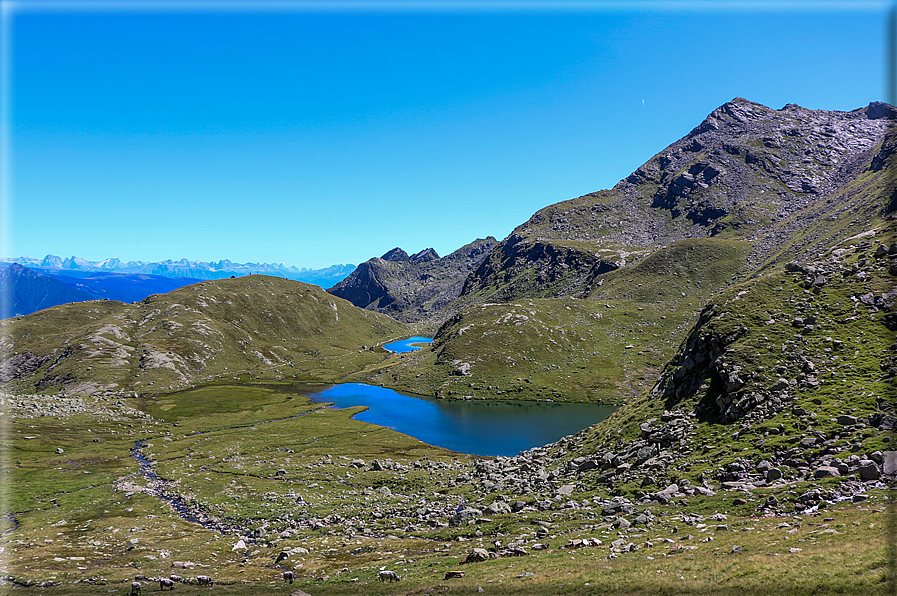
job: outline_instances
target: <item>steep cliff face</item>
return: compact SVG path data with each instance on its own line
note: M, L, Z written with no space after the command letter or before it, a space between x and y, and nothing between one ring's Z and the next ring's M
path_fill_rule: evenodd
M682 239L711 237L752 241L754 249L745 273L778 259L787 242L788 258L809 257L858 231L885 212L894 210L897 185L887 166L894 154L896 110L880 102L849 112L810 110L790 104L778 111L737 97L714 111L687 136L663 150L612 189L593 193L544 208L519 227L490 254L465 283L460 301L513 300L521 297L586 295L602 274L640 259L660 247Z
M377 258L364 262L347 278L328 290L331 294L345 299L359 307L388 314L401 321L410 322L422 321L436 315L460 294L464 280L480 263L497 243L493 237L477 240L444 257L440 257L433 249L429 248L410 256L402 249L396 248Z

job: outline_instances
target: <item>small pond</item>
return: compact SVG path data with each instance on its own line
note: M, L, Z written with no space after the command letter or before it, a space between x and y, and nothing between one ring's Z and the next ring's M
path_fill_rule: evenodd
M386 427L414 437L426 443L463 453L494 456L512 456L531 448L545 445L601 421L615 411L615 407L590 404L559 404L527 401L443 400L405 394L381 387L354 383L336 385L309 385L301 387L300 392L318 403L334 403L335 408L366 406L367 410L355 415L355 419Z
M400 353L410 352L421 349L421 346L414 346L410 344L431 343L434 339L426 337L415 336L406 339L394 341L383 345L383 348L389 351Z

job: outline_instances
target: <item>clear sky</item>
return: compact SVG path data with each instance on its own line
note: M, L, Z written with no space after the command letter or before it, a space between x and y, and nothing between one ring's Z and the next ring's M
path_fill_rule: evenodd
M790 102L814 109L850 110L887 99L886 28L892 2L564 2L562 8L540 2L395 2L230 4L226 2L3 2L6 153L4 256L76 255L93 261L115 256L125 260L187 259L279 262L315 268L337 263L358 263L399 245L410 253L432 246L442 256L481 236L503 238L543 206L611 186L697 125L717 106L739 95L777 109Z

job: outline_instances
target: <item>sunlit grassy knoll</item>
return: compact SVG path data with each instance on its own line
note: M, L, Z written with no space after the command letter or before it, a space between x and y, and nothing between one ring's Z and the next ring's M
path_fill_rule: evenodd
M3 358L19 358L32 364L26 373L7 384L6 389L17 393L93 392L106 389L125 392L162 393L215 382L252 379L333 380L380 361L387 354L374 346L410 335L408 327L385 315L363 310L312 285L274 277L254 276L204 282L130 304L107 301L67 304L0 323L0 329L12 340L1 344Z

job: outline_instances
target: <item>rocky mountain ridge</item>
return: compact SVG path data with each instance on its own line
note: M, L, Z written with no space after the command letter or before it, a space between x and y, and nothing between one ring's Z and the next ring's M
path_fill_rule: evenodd
M381 257L371 259L359 265L356 270L327 292L348 300L358 307L388 314L403 322L420 322L439 315L460 294L463 281L481 262L497 243L496 238L488 237L473 242L442 258L431 247L410 256L400 248L392 249Z
M704 321L704 307L728 288L781 271L788 262L809 263L847 239L869 233L894 210L896 189L894 107L876 103L854 112L811 111L791 105L777 111L738 98L716 110L690 134L657 155L614 188L544 208L495 247L470 276L431 346L389 369L375 372L370 380L405 390L452 398L584 400L623 403L642 393L677 350L678 343ZM730 414L767 401L767 387L757 387L752 395L731 393Z
M587 296L605 273L634 262L660 247L684 239L711 238L747 240L753 244L753 252L741 276L748 275L765 263L812 256L861 229L884 212L883 196L894 206L894 179L883 167L895 149L897 109L879 102L851 112L811 110L790 104L778 111L737 97L714 111L688 135L663 150L612 189L589 194L543 208L498 245L465 282L459 301L510 301L524 296Z

